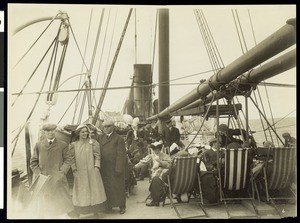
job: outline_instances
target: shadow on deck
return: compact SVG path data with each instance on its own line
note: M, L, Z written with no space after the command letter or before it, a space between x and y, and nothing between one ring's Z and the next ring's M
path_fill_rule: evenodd
M127 208L125 214L121 215L118 213L119 209L117 208L114 209L114 213L109 214L100 212L98 219L178 219L174 209L170 205L166 205L162 208L161 202L159 207L147 207L145 201L146 198L149 194L148 188L149 186L149 182L146 178L144 181L138 181L137 189L137 193L135 195L131 195L127 198L126 203ZM244 215L245 216L253 215L255 214L252 207L250 202L244 201L239 204L229 204L228 206L232 217L237 218L245 219ZM225 205L221 205L209 206L203 206L209 217L196 217L199 219L228 219L226 210ZM259 204L258 200L256 203L260 218L265 219L276 219L281 218L272 206L268 204L261 202ZM183 218L188 218L196 214L194 212L202 212L199 206L192 204L186 205L178 206L178 209L181 214ZM279 204L277 207L281 210L282 216L287 217L296 217L297 214L296 209L296 204ZM93 215L88 215L84 216L81 216L80 219L90 219L94 218ZM186 195L182 195L182 199L186 199ZM166 200L166 203L169 203L169 200Z

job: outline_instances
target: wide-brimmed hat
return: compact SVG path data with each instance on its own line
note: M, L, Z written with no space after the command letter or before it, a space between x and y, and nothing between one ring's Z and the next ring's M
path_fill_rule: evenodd
M90 127L89 129L88 125L84 124L80 124L80 126L79 124L75 131L78 135L80 131L82 128L87 128L88 132L90 132Z
M56 129L57 127L57 125L52 123L47 123L43 125L42 129L45 131L51 131Z
M180 151L175 155L178 157L185 157L190 156L189 152L186 151L186 150L182 150Z
M217 138L212 138L209 142L209 144L212 148L213 144L213 143L217 142Z
M290 137L290 134L287 132L283 133L282 136L283 138Z
M154 150L155 149L162 149L163 144L161 143L163 142L153 142L155 143L151 143L150 148Z
M226 124L220 124L219 126L219 130L222 131L227 131L228 127Z
M113 126L114 125L114 121L110 120L105 120L102 124L102 126Z
M172 121L173 120L169 119L164 122L167 124L168 124L172 122Z

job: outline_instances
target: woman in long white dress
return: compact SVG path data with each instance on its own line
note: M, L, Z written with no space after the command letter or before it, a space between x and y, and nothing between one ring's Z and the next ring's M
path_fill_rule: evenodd
M100 147L99 143L95 140L90 138L90 130L88 126L83 124L77 127L76 132L78 135L78 140L70 144L70 150L73 156L73 161L71 165L74 177L74 183L72 200L76 211L77 215L83 214L94 213L95 217L100 210L102 203L106 201L106 196L100 171Z

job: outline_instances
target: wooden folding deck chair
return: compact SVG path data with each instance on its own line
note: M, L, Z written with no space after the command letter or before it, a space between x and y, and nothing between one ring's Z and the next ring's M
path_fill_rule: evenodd
M224 153L224 165L221 166L221 175L220 188L221 186L220 197L221 201L225 204L228 217L233 218L230 214L228 209L227 202L233 201L250 200L256 215L246 216L242 217L259 217L257 209L254 202L254 188L253 175L251 169L252 161L252 157L250 157L250 148L235 148L233 149L224 149L220 150ZM225 194L230 194L232 195L229 197L225 197ZM249 182L251 187L251 192L250 194L249 187Z
M193 187L196 179L197 179L200 188L199 174L198 169L197 157L176 157L175 159L176 165L174 174L174 178L171 184L170 177L169 175L168 177L168 192L170 192L166 194L166 196L170 201L171 207L173 207L176 213L179 218L182 218L177 208L177 206L184 204L186 204L185 205L189 203ZM180 194L180 195L184 194L186 193L188 198L187 202L182 202L178 203L177 201L176 204L173 200L172 194ZM196 202L200 207L204 213L205 214L189 217L190 218L195 217L208 216L206 212L203 208L201 203L197 202ZM164 200L163 204L164 206L165 202Z
M296 148L270 148L270 151L273 155L272 162L269 162L270 159L269 156L265 163L263 170L264 175L263 179L265 183L265 190L267 201L271 203L281 217L282 217L281 213L278 209L276 205L275 200L285 200L296 199L296 195L290 187L292 182L293 177L295 177L296 159ZM271 191L290 191L292 196L278 196L279 193L272 193L275 195L270 196Z

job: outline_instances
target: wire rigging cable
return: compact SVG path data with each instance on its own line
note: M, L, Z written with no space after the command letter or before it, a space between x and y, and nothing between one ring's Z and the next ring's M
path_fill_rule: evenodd
M117 60L121 46L127 29L128 25L132 12L132 8L131 7L128 15L122 32L121 37L118 44L116 52L113 59L112 64L107 77L104 88L107 88L109 84L115 64ZM94 117L92 121L92 124L95 124L98 118L104 99L106 92L106 90L103 90L98 103L97 107L95 111Z
M29 119L30 119L35 109L41 95L42 94L38 94L38 95L32 109L31 110L31 111L28 116L24 124L20 129L17 135L12 141L12 143L19 138L20 133L21 133ZM50 65L49 63L48 69L45 76L44 80L40 89L40 92L42 92L48 76L50 67ZM55 38L50 46L50 48L48 50L50 49L53 44L57 39L57 37L55 37ZM15 147L12 151L12 156L13 156L15 149Z
M264 87L266 94L268 104L270 112L270 113L274 127L274 128L276 132L276 128L274 119L273 112L271 108L270 100L269 96L265 83L265 81L262 81L262 83L264 86ZM248 14L251 26L251 30L252 32L255 44L256 46L256 41L253 25L249 9L248 12ZM257 88L260 99L261 98L260 91L259 93L259 88ZM277 139L276 137L277 141L278 145L279 145L278 137ZM268 133L270 133L270 137L272 138L272 136L270 132ZM261 115L260 118L262 119ZM266 140L268 139L266 138L265 138ZM273 138L272 141L273 143ZM263 104L262 105L263 107Z
M91 10L89 22L87 34L85 44L84 51L84 55L81 69L81 73L83 72L84 66L85 65L84 62L86 58L86 54L88 42L90 34L90 30L92 18L93 12L93 7ZM77 98L76 99L75 107L73 115L72 123L73 125L75 121L75 117L78 109L77 110L79 103L80 99L81 101L81 95L83 94L79 94ZM80 76L80 79L78 85L78 87L79 89L82 84L82 76Z
M14 66L13 69L18 65L29 52L37 42L42 36L50 26L52 23L61 13L58 13L50 22L38 37L34 42L24 54L18 61Z
M92 105L91 94L91 90L90 90L92 85L91 80L91 75L94 63L97 50L98 46L99 39L102 26L103 18L105 10L103 7L102 11L98 27L97 35L96 38L91 62L90 67L87 78L86 84L86 88L90 89L88 90L90 91L84 92L87 94L88 102L88 110L89 116L91 119L93 115L92 112Z
M13 101L12 105L13 107L15 103L19 97L23 92L26 87L32 78L39 67L49 51L53 45L57 40L57 37L55 37L55 38L46 51L42 58L39 62L37 66L34 70L25 84L21 90L18 94L17 98Z
M96 82L95 81L95 86L97 86L98 82L98 78L100 73L100 69L102 62L103 55L105 43L106 43L106 40L108 28L110 26L108 26L110 19L110 15L111 9L109 9L108 17L106 25L105 33L103 42L101 52L100 60L98 68ZM103 80L105 79L104 77Z

